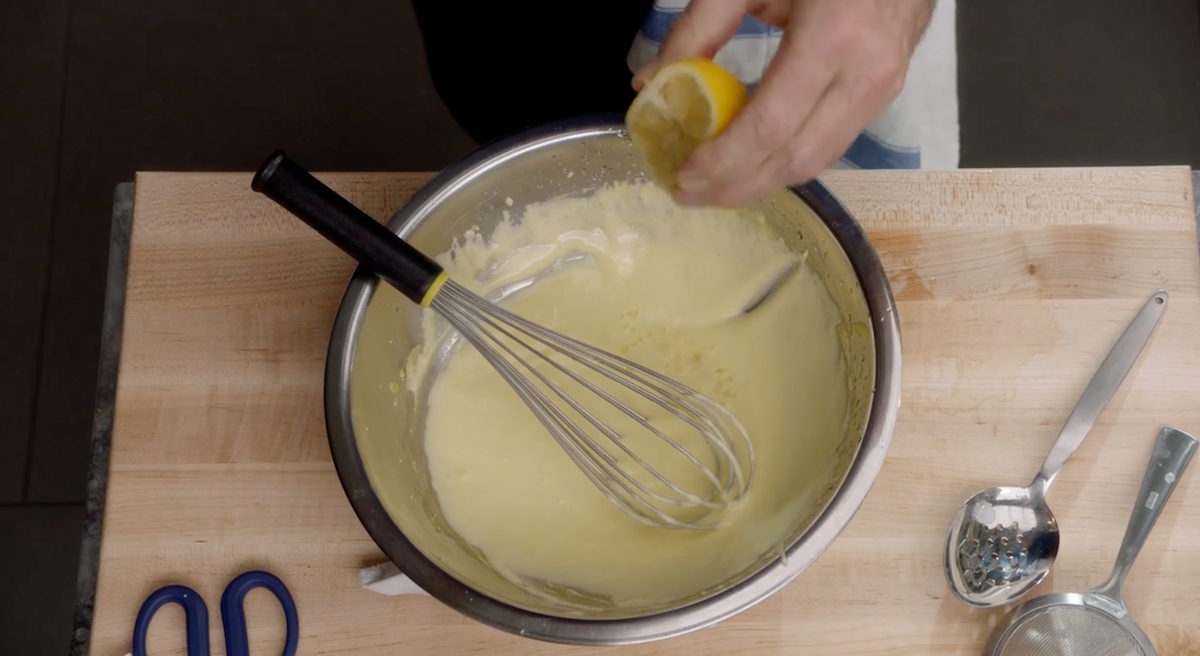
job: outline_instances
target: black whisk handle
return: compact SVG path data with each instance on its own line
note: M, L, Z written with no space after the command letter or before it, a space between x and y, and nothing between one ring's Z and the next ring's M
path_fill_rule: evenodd
M254 191L262 193L286 209L413 301L420 304L443 271L442 267L370 217L313 176L279 150L267 158L254 177L251 186Z

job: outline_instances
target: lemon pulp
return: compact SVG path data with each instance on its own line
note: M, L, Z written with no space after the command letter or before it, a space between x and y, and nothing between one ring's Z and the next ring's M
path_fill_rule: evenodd
M745 104L746 90L733 74L707 59L694 58L677 61L660 69L636 97L626 115L626 123L632 142L645 158L648 171L655 182L669 191L675 189L677 173L692 152L701 144L719 134Z

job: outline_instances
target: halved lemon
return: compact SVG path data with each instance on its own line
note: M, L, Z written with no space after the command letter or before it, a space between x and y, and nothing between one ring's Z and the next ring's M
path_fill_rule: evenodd
M660 69L638 94L627 112L625 120L633 144L644 156L648 170L654 181L670 192L676 187L676 174L691 153L701 144L719 134L746 103L746 89L733 74L708 59L692 58L674 62Z

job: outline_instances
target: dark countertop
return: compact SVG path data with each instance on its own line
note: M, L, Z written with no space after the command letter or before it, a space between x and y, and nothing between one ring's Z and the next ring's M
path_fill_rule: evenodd
M100 357L88 479L87 484L80 563L78 572L73 631L70 646L70 656L87 656L98 569L101 532L106 491L118 369L121 349L129 246L134 194L134 183L122 183L115 188Z
M112 432L118 368L120 358L129 244L133 205L134 183L123 183L116 186L110 240L106 295L96 398L80 564L78 572L73 634L71 639L70 656L87 656L94 601ZM1198 257L1200 257L1200 171L1192 171L1193 198L1198 230Z

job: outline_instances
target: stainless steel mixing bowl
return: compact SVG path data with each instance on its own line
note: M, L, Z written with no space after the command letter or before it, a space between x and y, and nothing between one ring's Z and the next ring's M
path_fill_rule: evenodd
M421 438L423 400L405 393L399 370L420 338L420 309L362 269L354 274L337 315L327 359L325 412L333 459L349 499L366 529L385 554L430 595L478 621L517 634L552 641L581 644L621 644L662 639L705 627L746 609L776 591L812 563L848 524L880 470L896 421L900 390L900 335L892 294L878 257L859 226L824 187L814 182L761 200L757 206L792 248L809 250L808 264L821 276L842 312L841 346L849 374L850 416L826 490L807 514L797 516L785 549L762 554L758 561L720 585L683 598L637 608L616 607L585 591L518 586L491 568L479 552L459 538L444 521L425 466ZM644 177L622 125L611 117L589 118L533 129L483 147L436 176L390 219L387 226L428 255L447 251L456 237L475 225L487 234L507 210L514 213L527 204L567 194L586 194L605 183Z

